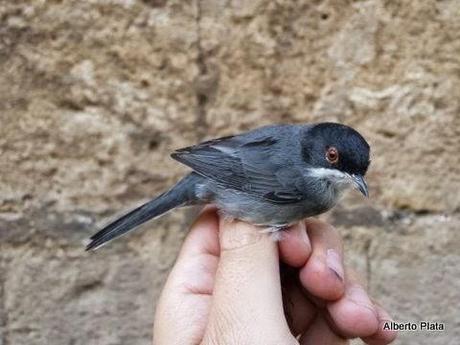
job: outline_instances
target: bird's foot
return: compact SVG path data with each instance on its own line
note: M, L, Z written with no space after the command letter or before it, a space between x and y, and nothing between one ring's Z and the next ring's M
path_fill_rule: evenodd
M269 234L272 240L277 242L282 240L284 232L284 230L288 227L284 226L268 226L270 227L265 227L260 230L260 232L265 234Z
M218 209L217 212L220 218L227 222L231 222L235 220L236 218L230 215L223 210L222 209Z

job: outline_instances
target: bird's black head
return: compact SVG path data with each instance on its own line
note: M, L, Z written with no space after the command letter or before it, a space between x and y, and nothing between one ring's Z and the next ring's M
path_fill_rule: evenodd
M315 168L323 168L329 171L338 171L353 177L355 184L363 194L367 195L367 187L363 178L367 171L370 162L369 157L370 147L362 135L352 128L341 124L333 123L321 123L306 127L302 140L302 153L304 161L309 165Z

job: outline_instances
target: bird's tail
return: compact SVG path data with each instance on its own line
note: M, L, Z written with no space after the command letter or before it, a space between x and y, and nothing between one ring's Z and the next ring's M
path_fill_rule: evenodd
M202 177L192 172L178 182L173 188L150 201L142 205L106 226L90 238L90 243L86 246L86 250L94 250L112 240L125 234L131 230L151 219L159 216L174 208L191 204L197 201L195 194L195 187L197 180Z

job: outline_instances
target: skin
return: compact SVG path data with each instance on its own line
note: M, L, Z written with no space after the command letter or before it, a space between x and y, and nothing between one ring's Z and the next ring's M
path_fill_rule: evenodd
M343 254L341 240L335 229L326 223L311 219L295 226L283 234L283 240L275 243L268 234L261 233L259 228L240 221L231 221L219 217L214 209L206 208L191 228L163 290L157 307L154 325L153 345L198 344L205 345L228 344L265 345L293 344L338 345L350 343L348 339L359 337L368 345L382 345L391 343L397 337L395 332L382 330L384 320L391 320L387 312L368 296L361 282L351 270L343 268Z

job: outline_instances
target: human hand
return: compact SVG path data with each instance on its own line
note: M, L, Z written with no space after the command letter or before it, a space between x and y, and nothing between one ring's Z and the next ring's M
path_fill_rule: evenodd
M187 237L163 290L157 307L154 326L154 345L195 344L262 344L266 345L295 344L336 345L348 343L348 338L361 337L365 343L372 345L389 344L396 336L395 332L382 330L383 321L391 319L380 306L372 302L354 274L348 270L344 273L342 258L342 246L339 235L331 226L316 220L310 220L295 226L283 234L283 240L277 243L258 228L242 222L219 219L214 209L207 209L198 218ZM283 266L280 279L279 264L280 260Z

